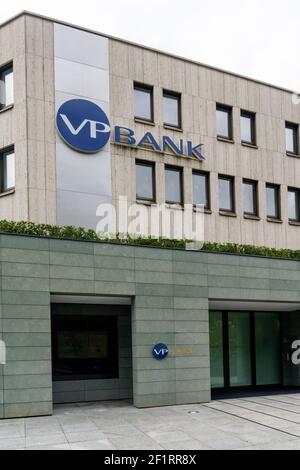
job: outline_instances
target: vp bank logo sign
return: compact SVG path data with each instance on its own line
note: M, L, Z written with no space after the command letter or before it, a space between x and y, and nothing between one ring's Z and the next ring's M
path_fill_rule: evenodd
M104 111L97 105L93 102L81 99L74 99L66 102L59 108L56 118L56 124L58 132L64 141L73 149L83 153L95 153L101 150L109 141L111 129L109 120Z

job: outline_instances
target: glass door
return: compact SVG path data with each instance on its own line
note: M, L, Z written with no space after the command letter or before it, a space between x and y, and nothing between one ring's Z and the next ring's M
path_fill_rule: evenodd
M265 312L267 313L255 313L255 334L256 356L256 385L277 385L281 383L280 345L280 317L278 313Z
M211 377L211 384L212 388L224 388L224 373L223 336L223 314L220 312L210 312L210 345Z
M235 387L252 386L252 373L251 350L250 316L250 314L246 312L229 312L228 317L229 356L229 387Z

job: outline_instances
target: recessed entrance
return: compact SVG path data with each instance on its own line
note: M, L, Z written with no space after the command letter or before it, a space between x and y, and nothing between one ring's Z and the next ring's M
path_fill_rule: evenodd
M281 337L281 314L276 312L261 312L211 311L210 316L210 345L211 367L211 382L213 391L226 391L254 389L261 387L277 387L282 385Z

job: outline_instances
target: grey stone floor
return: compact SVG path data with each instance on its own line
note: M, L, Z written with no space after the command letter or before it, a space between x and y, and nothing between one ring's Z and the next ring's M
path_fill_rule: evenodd
M128 402L110 402L55 406L54 416L36 418L5 420L0 420L0 450L9 449L86 450L93 449L112 450L116 449L161 450L245 449L300 449L300 394L278 395L219 400L203 405L178 406L140 410L136 409Z

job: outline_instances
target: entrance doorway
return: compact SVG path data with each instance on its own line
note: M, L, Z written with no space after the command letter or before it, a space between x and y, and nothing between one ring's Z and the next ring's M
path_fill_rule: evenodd
M248 389L256 389L260 387L277 387L282 385L281 336L281 314L274 312L255 312L213 311L210 315L210 345L211 367L211 382L213 391L228 391Z

